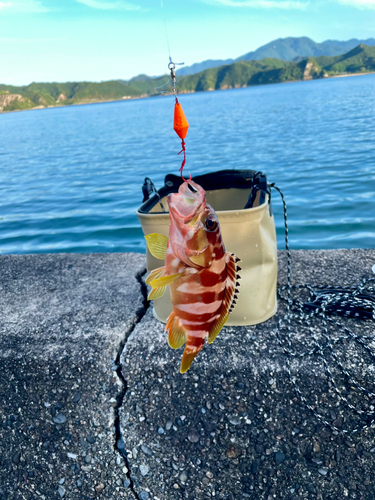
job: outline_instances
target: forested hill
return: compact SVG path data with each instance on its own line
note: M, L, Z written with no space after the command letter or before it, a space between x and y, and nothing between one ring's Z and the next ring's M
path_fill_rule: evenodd
M127 82L120 81L92 82L45 83L33 83L27 86L19 87L0 84L0 111L6 111L28 109L38 107L46 107L64 105L127 99L137 97L148 96L155 93L155 87L166 82L166 76L154 79L147 77L144 79L137 77Z
M242 61L216 68L211 68L202 72L180 78L178 85L179 91L190 92L244 87L254 85L277 83L300 80L307 80L345 74L375 72L375 47L370 47L362 44L345 54L332 57L324 56L307 58L299 62L284 61L277 59L266 58L260 61Z
M211 68L193 75L179 77L177 83L179 92L193 92L245 87L255 85L314 79L347 74L375 72L375 47L370 47L362 44L343 55L331 57L326 56L310 57L298 62L269 58L258 61L241 61L215 68ZM26 109L118 100L156 95L159 87L168 82L168 75L156 78L141 75L128 81L111 81L98 83L88 82L48 83L35 83L22 87L0 85L0 112ZM161 90L167 90L166 86Z
M260 47L254 51L249 52L235 59L219 60L208 60L188 66L184 66L177 70L177 74L183 76L193 74L211 68L231 64L235 62L246 60L261 60L267 58L280 59L286 61L299 61L308 57L331 56L341 55L348 52L361 44L371 46L375 46L375 39L371 38L364 40L352 39L345 41L331 40L327 40L321 43L318 43L307 37L288 37L274 40Z

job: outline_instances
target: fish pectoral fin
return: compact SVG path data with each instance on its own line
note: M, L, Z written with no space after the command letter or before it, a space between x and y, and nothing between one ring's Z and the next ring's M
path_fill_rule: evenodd
M148 300L154 300L159 298L163 296L166 290L166 286L162 287L156 288L153 288L151 291L148 296Z
M169 239L165 236L157 233L152 233L145 236L147 246L152 256L156 258L164 261L166 257L167 247Z
M165 267L161 267L156 269L151 272L146 281L146 284L151 285L152 289L148 296L148 300L154 300L163 296L166 290L166 287L176 279L183 275L185 271L184 272L172 275L163 276L165 271Z
M161 277L165 272L165 267L159 267L161 268L157 268L152 271L151 272L148 276L145 282L148 285L150 285L151 281Z
M226 284L223 301L218 313L218 318L212 326L208 335L208 343L211 344L215 339L227 321L232 310L236 303L237 294L239 293L237 289L239 277L237 273L238 268L237 263L240 260L233 254L226 252L226 272L227 270Z
M177 279L184 275L186 271L184 270L183 272L171 275L162 276L149 282L150 285L154 288L163 287L161 286L166 286L172 283Z
M187 333L185 329L181 323L180 319L173 311L168 319L166 324L165 331L168 331L168 343L173 349L177 349L183 346L187 340Z

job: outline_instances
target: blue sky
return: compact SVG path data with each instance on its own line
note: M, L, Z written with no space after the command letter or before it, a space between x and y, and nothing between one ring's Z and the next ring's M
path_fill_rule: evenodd
M167 71L168 53L160 0L0 0L0 83L24 85L34 81L55 81L127 79L140 73L159 75ZM172 56L174 60L190 64L207 59L237 57L279 37L296 36L308 36L319 42L328 39L375 38L375 0L163 0Z

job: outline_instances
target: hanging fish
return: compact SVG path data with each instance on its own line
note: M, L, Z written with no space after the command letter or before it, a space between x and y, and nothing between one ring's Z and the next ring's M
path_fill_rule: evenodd
M145 282L153 287L148 297L149 300L160 298L165 293L166 285L170 286L173 311L168 318L165 330L168 334L169 345L176 350L186 344L181 363L181 373L187 372L194 359L204 346L205 338L212 343L223 327L236 303L240 278L237 273L241 268L236 264L241 260L233 254L225 251L218 220L214 210L206 201L206 194L203 188L191 180L182 183L178 193L168 195L167 201L169 206L170 218L169 239L159 234L150 234L145 237L149 250L154 257L165 261L165 266L152 271Z

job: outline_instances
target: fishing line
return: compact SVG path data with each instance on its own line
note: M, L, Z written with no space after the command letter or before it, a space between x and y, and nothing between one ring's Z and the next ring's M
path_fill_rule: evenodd
M170 47L168 33L166 21L165 16L165 14L163 0L161 0L162 15L164 24L165 31L167 44L168 49L169 57L170 62L172 62Z
M181 166L179 170L183 180L186 181L183 176L183 169L186 163L186 153L185 140L189 126L189 124L187 120L177 96L176 77L175 69L177 65L182 65L185 63L177 63L173 62L171 55L169 39L163 1L161 0L162 15L163 19L167 43L169 57L168 70L169 68L173 91L175 99L174 119L173 128L181 140L181 144L182 148L178 155L183 154L183 158ZM166 94L169 92L161 91L160 94ZM165 84L158 88L163 88L166 84ZM191 176L189 172L189 180L191 180Z
M282 198L284 214L285 245L287 254L287 285L278 289L278 296L286 305L286 312L284 317L279 320L276 329L276 338L286 357L286 369L288 378L300 400L314 415L319 421L336 433L345 434L354 434L375 425L375 411L371 405L369 410L359 408L350 401L354 388L362 394L369 398L375 398L375 393L355 380L334 350L334 346L350 341L365 350L368 355L375 361L375 351L371 344L375 339L375 335L356 335L349 328L330 317L336 315L354 318L358 320L375 319L375 278L366 278L356 287L313 287L307 284L291 285L291 256L289 245L287 210L285 198L281 190L274 183L268 186L277 190ZM324 372L339 402L351 410L361 419L366 421L348 428L339 428L335 422L330 422L317 412L316 407L309 403L300 386L291 372L291 363L294 358L302 358L308 356L317 356L324 368ZM304 351L294 345L296 325L300 333L303 329L309 333L308 341L312 345L311 349ZM348 386L344 385L342 380L338 383L335 378L327 358L327 353L331 357L338 373L347 381ZM309 299L306 303L300 299L300 290L306 290L309 294ZM334 327L334 333L343 332L340 336L333 338L330 326ZM315 326L314 319L320 320L320 329ZM325 341L319 338L319 332ZM292 291L297 292L293 296Z
M173 95L168 91L159 91L159 89L161 89L168 85L170 83L168 79L164 84L158 87L155 87L155 90L157 94Z

